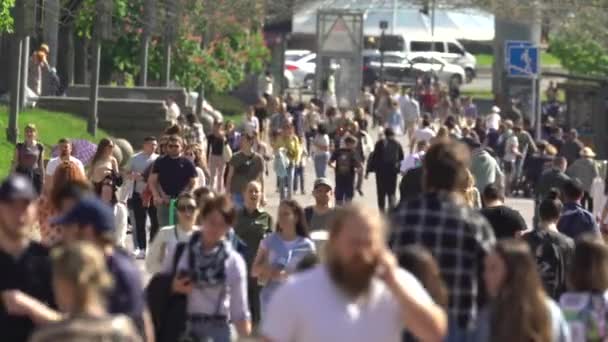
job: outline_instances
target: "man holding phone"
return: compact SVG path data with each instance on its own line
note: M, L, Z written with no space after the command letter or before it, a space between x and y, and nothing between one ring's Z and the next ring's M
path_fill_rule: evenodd
M307 272L294 276L277 290L270 302L261 330L265 341L277 342L282 341L401 341L404 327L422 341L441 341L447 329L446 315L440 307L433 303L428 294L415 277L397 266L396 260L383 241L387 227L379 211L356 205L337 208L330 232L325 263Z

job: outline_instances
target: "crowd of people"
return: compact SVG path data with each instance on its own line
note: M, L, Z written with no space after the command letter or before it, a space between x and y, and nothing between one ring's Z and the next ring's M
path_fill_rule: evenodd
M608 248L601 239L608 211L592 199L599 173L591 148L583 145L573 129L563 141L560 127L549 127L543 140L534 140L521 112L494 107L488 115L479 114L472 100L437 85L420 83L408 90L380 84L364 91L353 110L329 106L316 99L300 104L289 94L281 98L266 94L244 114L242 123L216 121L207 133L194 113L178 114L160 137L145 137L140 151L123 162L114 157L115 141L103 138L91 160L84 164L72 155L72 143L66 138L57 141L58 156L45 162L45 147L37 141L36 125L26 125L24 142L16 146L11 175L0 184L0 270L8 274L0 280L0 326L10 341L229 341L253 335L267 341L592 341L607 339ZM506 197L529 191L535 198L535 222L530 228L520 213L507 205ZM375 174L378 208L351 203L371 173ZM266 211L274 190L280 200L276 214ZM313 165L315 181L305 181L307 162ZM308 189L315 204L304 207Z

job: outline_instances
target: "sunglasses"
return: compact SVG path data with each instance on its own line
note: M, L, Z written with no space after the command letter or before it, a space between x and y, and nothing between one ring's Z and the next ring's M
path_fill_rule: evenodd
M181 146L177 144L167 144L169 145L165 145L169 148L178 148Z
M181 212L185 212L187 211L191 212L195 211L196 207L197 206L191 205L178 205L177 208L177 210Z

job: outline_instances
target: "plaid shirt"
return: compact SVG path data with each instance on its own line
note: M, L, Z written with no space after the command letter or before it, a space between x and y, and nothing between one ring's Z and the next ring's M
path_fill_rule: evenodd
M494 234L490 225L481 215L472 209L461 206L445 194L427 193L415 199L402 203L392 215L393 229L390 241L391 247L399 259L401 253L408 245L419 244L429 249L438 262L442 276L449 291L449 315L451 319L456 319L459 326L463 328L469 328L474 324L478 312L477 307L480 301L482 284L481 279L484 257L495 242Z

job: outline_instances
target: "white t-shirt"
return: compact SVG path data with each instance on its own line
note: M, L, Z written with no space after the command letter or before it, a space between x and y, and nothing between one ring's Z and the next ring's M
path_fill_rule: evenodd
M46 170L46 175L51 176L53 176L57 168L61 161L60 157L57 157L50 159L47 165ZM84 167L81 161L78 159L72 156L70 156L69 161L72 162L82 171L83 175L86 175Z
M517 158L515 151L518 151L519 148L519 144L517 136L513 134L507 140L505 144L505 151L504 160L508 162L512 162L516 160Z
M501 117L499 114L495 113L490 113L486 118L486 127L489 131L491 129L495 130L498 130L500 125Z
M428 127L424 127L424 128L417 129L414 133L414 139L417 141L425 141L428 143L431 139L435 137L436 133L435 132L432 128Z
M274 294L262 323L262 334L274 342L288 341L293 342L333 342L337 341L362 342L378 341L387 342L398 342L402 340L403 324L403 317L398 301L382 281L376 278L372 282L369 294L365 298L352 302L337 288L331 279L325 266L321 265L309 271L293 276ZM399 270L397 276L414 298L429 304L431 299L418 280L405 270Z

